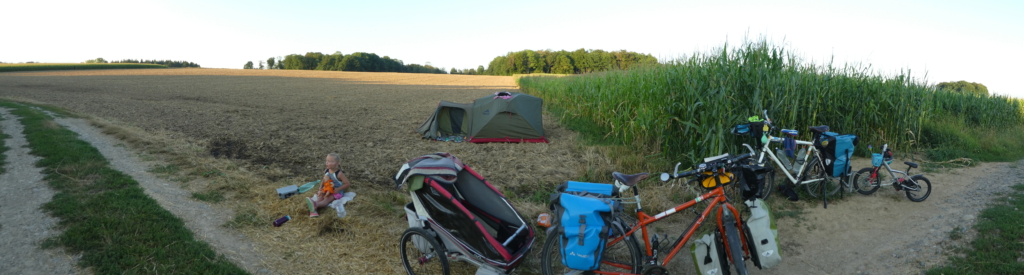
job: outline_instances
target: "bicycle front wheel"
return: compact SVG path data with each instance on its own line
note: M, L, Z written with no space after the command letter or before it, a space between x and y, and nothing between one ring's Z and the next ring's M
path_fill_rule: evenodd
M911 177L909 181L904 179L903 183L906 195L911 201L917 202L921 202L925 200L930 194L931 190L931 184L929 180L922 175L916 175Z
M824 188L825 194L826 196L830 196L836 194L840 188L840 186L833 178L828 176L820 159L816 157L811 160L801 177L801 182L810 182L808 183L804 183L805 187L812 197L818 197L822 195L822 188Z
M635 238L626 238L612 245L607 245L601 258L601 263L598 270L612 272L634 273L639 273L642 267L642 255L638 246ZM545 275L558 275L567 274L573 271L562 263L562 255L560 249L561 240L560 236L557 232L553 232L547 236L542 253L542 273Z
M740 239L735 221L732 216L724 212L730 210L724 209L722 221L724 225L726 244L729 248L728 256L731 258L732 264L737 274L742 275L747 275L747 271L745 265L745 261L743 257L743 244Z
M880 177L875 177L872 181L871 174L875 172L875 168L871 167L860 169L857 173L853 178L853 185L857 192L864 195L871 195L879 189L880 185Z
M775 173L774 169L765 174L764 185L760 191L759 196L763 201L768 201L769 196L775 187Z

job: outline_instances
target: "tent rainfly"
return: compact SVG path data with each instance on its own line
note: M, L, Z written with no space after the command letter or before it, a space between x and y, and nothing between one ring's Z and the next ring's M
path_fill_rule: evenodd
M417 132L427 139L438 139L439 137L458 136L466 137L467 141L476 143L497 142L548 142L544 135L542 120L542 99L530 95L519 93L500 92L476 100L468 104L462 104L445 101L441 101L434 113L430 116L418 127Z

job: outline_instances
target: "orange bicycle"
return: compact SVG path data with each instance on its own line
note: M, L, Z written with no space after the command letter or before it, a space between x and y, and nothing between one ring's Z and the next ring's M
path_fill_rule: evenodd
M623 202L636 204L636 223L625 225L629 228L624 234L618 234L608 240L598 269L585 272L591 274L667 274L666 266L691 238L697 230L713 212L718 216L712 220L716 223L716 244L722 244L727 260L735 270L736 274L747 275L744 260L750 257L747 239L744 233L739 211L730 203L723 186L738 180L731 171L737 168L754 153L731 157L724 155L707 159L693 170L679 173L678 169L672 174L664 173L660 176L662 181L695 176L697 182L710 191L687 202L652 216L647 214L641 206L639 192L636 183L645 178L646 173L635 175L626 175L614 173L616 192L620 194L632 189L635 198ZM647 226L673 214L693 207L702 202L706 202L707 206L674 242L663 260L659 259L662 246L658 237L649 235ZM561 264L561 255L558 251L558 234L549 234L542 253L542 270L544 275L585 273L582 271L569 269ZM644 249L641 255L637 255L640 248L633 236L636 231L641 231Z

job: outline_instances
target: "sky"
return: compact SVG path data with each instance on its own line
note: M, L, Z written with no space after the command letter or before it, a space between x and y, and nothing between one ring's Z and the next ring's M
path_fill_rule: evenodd
M762 38L788 49L810 63L854 64L870 68L880 75L896 75L909 69L910 75L930 84L962 80L984 84L991 93L1024 98L1024 25L1024 1L905 1L901 0L823 1L791 0L767 1L692 1L688 0L572 1L383 1L263 1L177 0L173 1L119 0L69 1L37 0L0 0L0 63L41 62L75 63L100 57L109 60L133 59L182 60L197 63L206 68L241 68L246 62L309 52L335 53L366 52L401 60L406 64L428 64L449 70L485 67L496 57L523 50L622 50L650 54L664 61L710 52L727 44L733 46Z

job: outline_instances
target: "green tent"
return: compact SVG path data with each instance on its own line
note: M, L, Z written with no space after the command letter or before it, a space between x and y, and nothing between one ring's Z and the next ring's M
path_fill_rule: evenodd
M542 99L530 95L519 93L498 92L494 95L490 95L480 98L469 104L462 104L442 101L434 112L417 130L424 138L435 139L451 136L465 137L467 141L476 143L495 142L548 142L544 135L542 119Z

